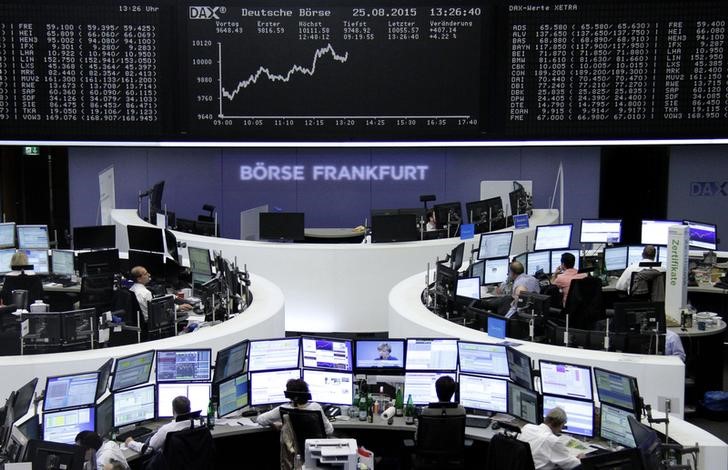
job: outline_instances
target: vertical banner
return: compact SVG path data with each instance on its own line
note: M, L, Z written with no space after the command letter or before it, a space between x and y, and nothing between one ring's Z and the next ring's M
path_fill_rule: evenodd
M112 165L99 173L99 192L100 196L99 201L101 225L111 225L112 223L110 214L113 209L115 209L115 192L114 169L113 165Z
M686 306L687 302L688 267L689 247L689 240L688 233L689 227L685 225L675 225L669 227L668 236L666 271L665 308L666 316L679 323L681 310Z

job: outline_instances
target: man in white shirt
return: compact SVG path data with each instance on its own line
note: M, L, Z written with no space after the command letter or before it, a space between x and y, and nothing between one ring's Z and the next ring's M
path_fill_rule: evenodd
M113 464L116 463L124 469L129 469L129 466L118 444L113 441L108 441L104 442L98 434L92 431L81 431L75 438L75 443L80 446L86 448L86 468L97 470L106 470L109 468L113 468Z
M178 396L172 400L173 417L173 421L162 426L157 431L148 441L149 447L155 450L162 451L166 437L169 432L181 431L190 427L191 421L186 415L189 415L191 408L190 402L188 398L184 396ZM128 437L125 442L126 446L132 450L141 453L145 444L135 441L132 437ZM178 421L181 416L183 418Z
M654 246L650 245L646 245L643 250L642 254L642 258L638 263L634 263L625 269L617 282L616 287L615 285L616 290L625 291L629 294L631 279L634 272L642 271L644 269L655 269L659 271L665 271L664 267L660 266L649 268L640 266L641 263L655 263L656 251Z
M151 281L151 275L144 266L137 266L131 269L130 273L134 283L129 290L135 294L137 300L143 317L145 321L148 320L148 302L152 300L153 296L146 286Z
M561 431L568 420L565 411L559 407L554 407L546 416L543 423L539 425L527 424L523 427L517 439L529 443L534 464L536 470L551 470L559 468L565 470L571 470L580 466L583 453L576 457L572 456L565 445L571 439L567 436L562 436Z

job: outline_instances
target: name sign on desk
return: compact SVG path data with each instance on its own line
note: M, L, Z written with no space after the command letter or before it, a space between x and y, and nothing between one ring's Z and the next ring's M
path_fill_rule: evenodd
M464 224L460 226L461 237L459 237L463 240L470 239L474 238L475 233L474 230L474 224Z
M29 334L29 320L26 319L21 322L21 333L20 331L21 337L24 337Z
M529 226L529 219L528 214L520 214L518 215L513 215L514 228L517 229L521 229L528 228Z

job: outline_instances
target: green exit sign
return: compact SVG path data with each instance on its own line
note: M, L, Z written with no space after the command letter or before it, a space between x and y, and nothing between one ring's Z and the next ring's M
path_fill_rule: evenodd
M40 150L39 146L25 146L24 149L24 155L29 156L36 156L40 155Z

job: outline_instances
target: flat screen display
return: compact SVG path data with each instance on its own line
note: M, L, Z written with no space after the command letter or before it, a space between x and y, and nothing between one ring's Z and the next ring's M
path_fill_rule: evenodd
M42 249L49 250L49 241L47 225L17 225L18 243L18 249Z
M572 224L563 224L561 225L545 225L537 226L536 231L534 251L557 249L567 249L570 247L572 228Z
M288 401L284 394L288 380L300 378L300 368L286 370L250 372L250 401L252 406L275 404L283 403Z
M507 347L506 352L511 380L520 385L530 390L533 390L533 372L530 357L514 348L510 347Z
M49 267L49 258L47 249L27 249L23 251L26 253L28 260L28 264L32 265L34 273L43 274L47 274L50 272Z
M496 259L491 259L485 260L484 275L483 284L488 285L499 284L507 280L509 269L509 258L498 258Z
M385 339L381 340L355 340L356 360L356 369L403 369L405 364L404 358L405 348L405 341L400 339Z
M217 353L214 371L214 382L219 382L242 372L246 371L246 362L248 347L248 341L241 342L221 350Z
M473 277L471 278L458 278L456 286L456 296L469 299L480 299L480 277Z
M436 393L435 382L441 377L447 375L456 380L454 373L436 372L406 372L405 376L404 397L411 395L415 405L426 405L430 403L439 401ZM455 396L450 400L454 403Z
M457 339L407 339L406 362L406 370L428 370L455 371L457 367Z
M689 227L689 246L692 247L707 250L717 250L717 229L716 225L692 221L687 220L683 222Z
M299 338L286 338L284 339L258 340L250 342L249 351L249 371L257 371L295 368L299 367L299 354L300 342Z
M581 220L580 243L621 243L621 220L587 219Z
M317 338L311 337L301 337L302 359L302 363L303 367L313 368L330 369L351 372L353 363L352 354L351 341L342 339Z
M479 260L495 258L508 257L510 254L513 232L508 230L507 232L495 233L485 233L481 235L479 246L478 257Z
M551 252L547 250L545 251L541 251L531 252L527 254L527 259L526 272L530 275L534 275L540 271L547 274L551 272Z
M154 351L147 351L142 353L124 357L117 359L115 370L111 386L111 391L113 392L143 384L148 383L151 372L155 353Z
M502 376L509 377L509 372L508 363L506 351L506 347L502 345L459 341L458 344L458 351L460 372L467 373Z
M98 371L86 373L62 376L50 377L47 378L43 410L50 411L66 408L90 405L95 404L97 386L99 375Z
M532 424L537 424L539 417L539 398L538 393L508 381L508 408L507 413L517 417Z
M15 223L11 222L9 223L0 223L0 248L15 248Z
M248 406L249 402L249 383L247 374L243 374L223 381L218 384L218 398L219 404L218 409L218 413L221 417Z
M641 239L640 243L644 245L648 244L653 245L667 245L668 241L668 237L669 227L675 225L682 225L681 221L665 220L642 220L641 231Z
M190 411L206 411L209 404L211 393L211 383L162 383L157 385L157 418L167 418L173 416L172 401L178 396L186 396L190 401Z
M114 427L119 427L155 419L155 411L156 406L155 399L155 384L150 384L140 387L122 391L113 394L114 408Z
M639 263L643 259L642 254L645 246L639 245L633 245L628 247L628 253L627 264L628 266Z
M199 274L208 277L212 275L212 267L209 249L193 247L188 247L188 253L190 264L190 269L193 274Z
M628 264L628 246L621 246L619 247L606 247L604 250L604 267L605 271L612 271L610 272L625 270Z
M585 366L553 362L541 360L539 364L541 377L542 393L590 400L592 399L592 391L591 366Z
M73 227L73 242L74 250L110 249L116 247L116 225L103 225L101 226Z
M259 238L262 240L287 241L304 241L305 237L304 230L304 213L292 212L269 212L259 214Z
M487 318L487 332L489 337L502 339L505 338L507 334L507 320L502 317L497 315L489 314Z
M460 403L463 407L482 411L486 411L506 413L508 408L507 391L507 381L503 379L484 377L464 374L460 374L459 379Z
M563 428L563 432L588 437L593 437L594 433L594 409L593 402L585 400L579 400L555 396L543 395L543 412L542 417L545 418L550 411L556 407L562 408L566 413L568 420L566 424Z
M75 444L75 438L78 433L82 431L95 431L95 410L93 406L53 412L44 412L43 417L43 440L68 444Z
M633 412L638 411L636 409L635 396L637 395L636 386L636 378L595 367L594 372L595 381L598 398L601 404L606 403Z
M12 258L17 251L13 248L9 249L0 249L0 274L4 274L11 271L11 266Z
M574 268L578 270L580 269L580 257L579 250L551 250L551 271L549 272L554 272L561 264L561 258L564 253L571 253L575 259L575 263Z
M471 277L475 277L479 278L479 281L482 286L484 284L485 268L485 260L481 260L472 263L469 268L470 274Z
M629 424L629 416L634 416L633 413L602 403L600 410L600 419L599 436L606 440L611 441L620 445L631 448L635 447L635 443L631 428Z
M164 233L163 229L156 227L148 227L144 226L128 225L127 228L127 232L130 249L135 250L159 253L164 253Z
M75 273L74 264L74 252L67 250L52 250L52 273L56 275L71 277Z
M113 395L111 394L96 406L95 416L96 420L96 432L101 438L109 437L112 433L114 424L113 419Z
M312 400L321 403L341 405L351 405L353 401L353 374L344 372L332 371L313 370L303 369L303 379L308 384L310 392L312 396Z
M157 359L156 374L157 382L209 381L211 377L211 349L195 349L193 350L175 350L157 351Z

